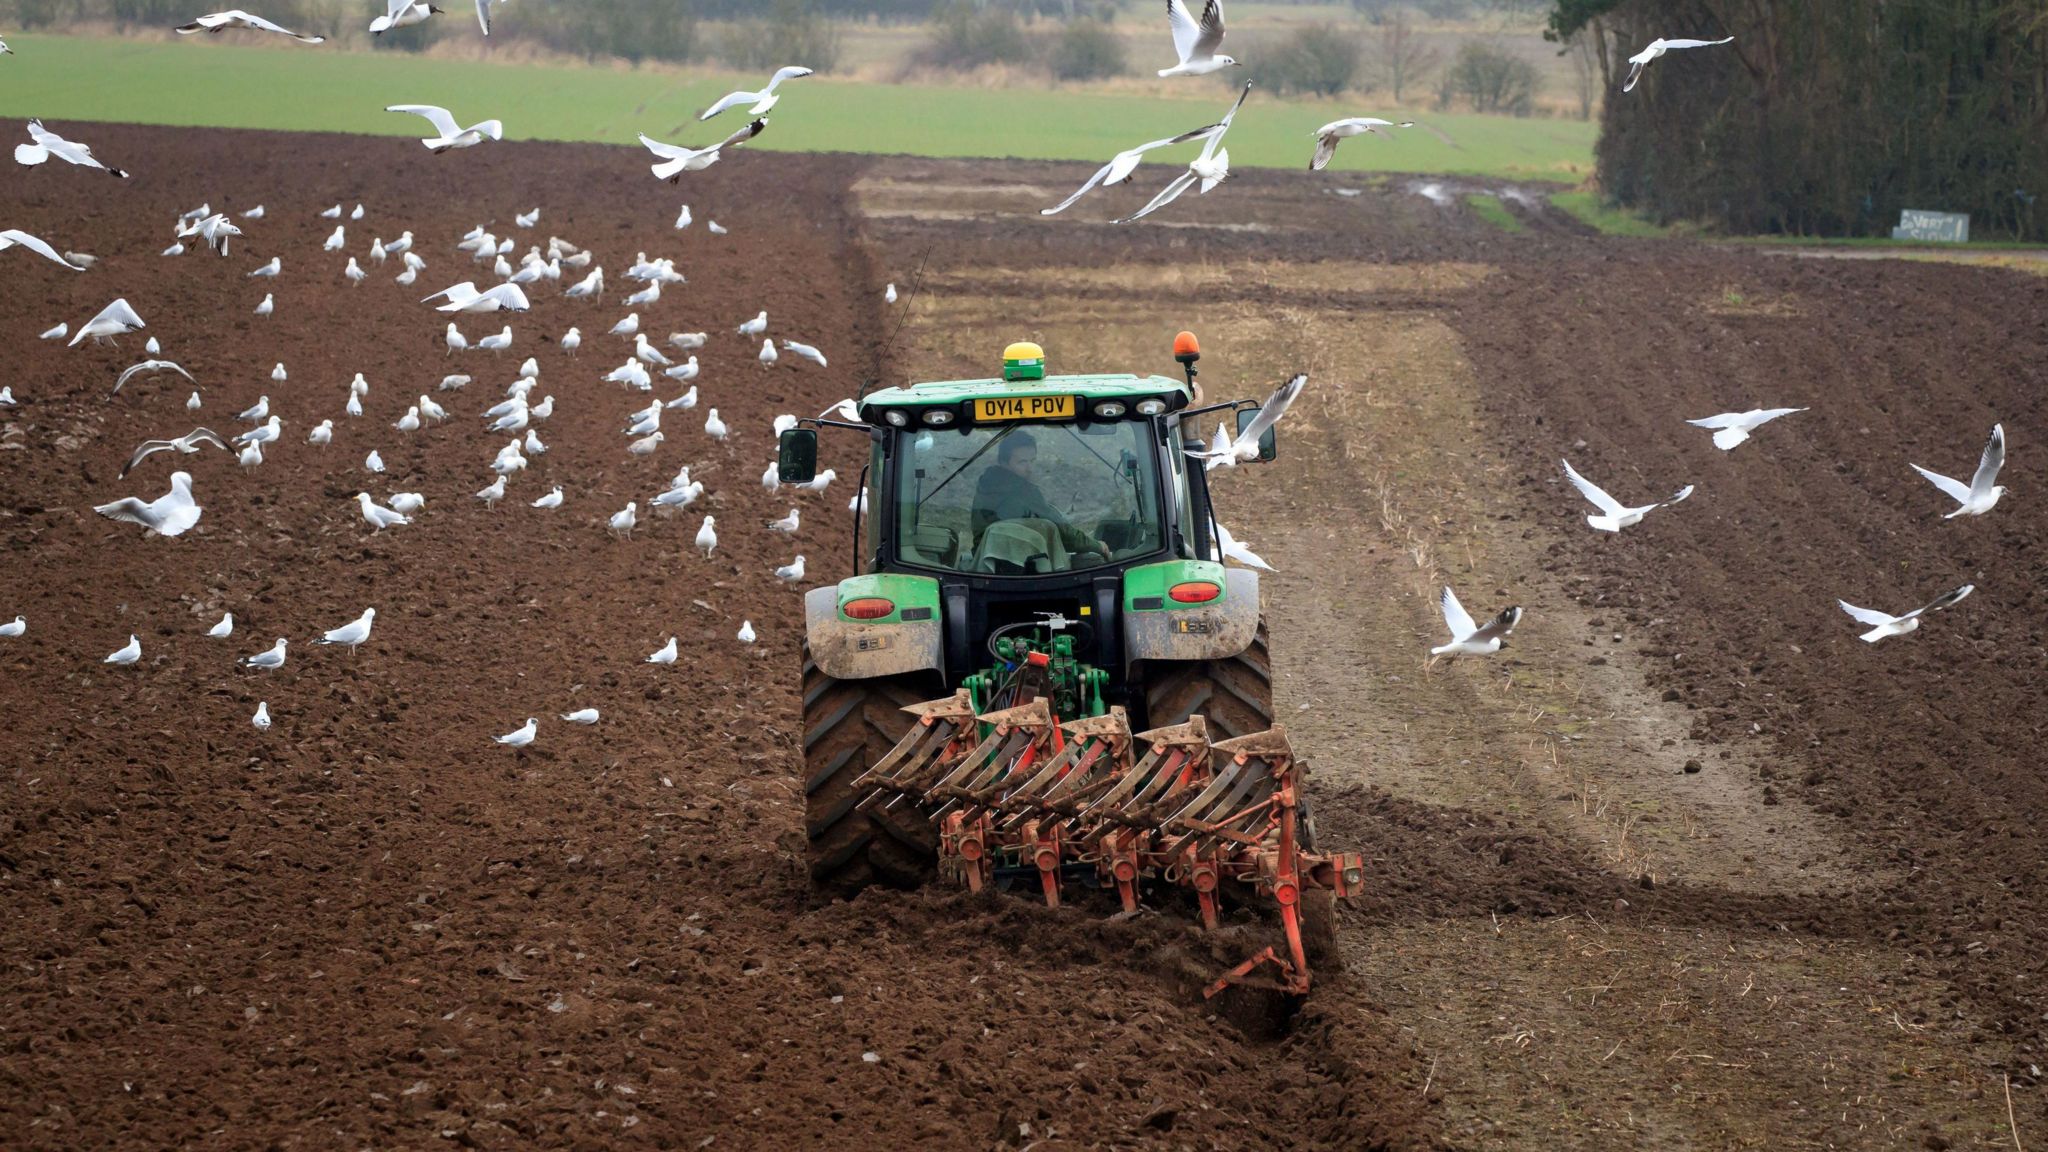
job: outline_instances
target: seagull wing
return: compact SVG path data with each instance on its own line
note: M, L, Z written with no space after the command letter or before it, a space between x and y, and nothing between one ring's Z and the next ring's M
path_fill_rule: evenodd
M765 116L752 121L740 130L713 146L712 150L717 150L729 146L738 145L760 134L765 128L768 121Z
M699 115L700 122L711 119L729 108L755 102L766 93L735 91L722 97Z
M1441 609L1454 642L1464 641L1477 631L1477 625L1458 599L1450 586L1446 585L1440 599Z
M113 520L137 524L154 529L158 522L150 513L150 505L135 497L127 497L111 503L94 507L95 511L103 516Z
M31 234L15 229L0 230L0 249L19 245L75 271L85 270L82 266L74 265L65 259L46 242Z
M476 298L478 293L473 282L464 281L422 299L421 303L427 303L443 296L453 302L467 302Z
M1675 493L1668 499L1657 506L1666 506L1675 504L1686 500L1694 491L1694 485L1686 485Z
M1213 57L1223 41L1225 34L1224 18L1221 0L1207 0L1198 28L1198 37L1193 46L1194 56L1199 59Z
M1212 159L1224 136L1233 122L1234 116L1244 102L1252 88L1252 82L1248 81L1229 111L1214 127L1213 131L1208 135L1200 158L1205 161Z
M1295 375L1273 392L1252 422L1235 438L1235 445L1255 447L1263 435L1277 423L1304 389L1309 376L1305 373Z
M1971 497L1980 497L1989 493L1995 482L2005 458L2005 439L2001 422L1995 426L1980 459L1980 463L1971 483L1970 491Z
M117 475L117 478L123 478L152 453L177 448L177 442L166 440L147 440L142 443ZM103 508L101 514L107 514Z
M1181 63L1186 63L1191 60L1201 36L1201 31L1186 6L1184 0L1167 0L1167 17L1175 48Z
M292 31L267 19L244 12L237 11L234 15L238 17L241 23L252 29L285 35L306 43L324 43L324 37L303 35Z
M1564 473L1568 479L1588 501L1592 503L1604 514L1610 516L1620 516L1628 510L1601 488L1584 478L1566 461L1561 461Z
M1111 172L1116 165L1115 160L1101 167L1079 188L1056 206L1040 210L1040 214L1048 216L1056 214L1066 209L1088 192L1098 186Z
M1523 612L1521 606L1510 606L1494 617L1470 636L1469 640L1481 642L1498 638L1505 638L1519 622Z
M1726 44L1732 42L1732 36L1718 40L1678 39L1666 39L1661 41L1662 46L1667 50L1672 49L1693 48Z
M814 70L810 68L801 66L785 66L776 71L762 91L764 95L772 92L784 81L813 75Z
M448 110L437 106L408 104L386 106L385 111L417 115L426 119L443 138L456 136L462 131Z
M490 36L490 8L491 0L476 0L476 7L479 22L483 35Z
M1876 627L1880 627L1895 623L1899 619L1880 611L1859 607L1838 599L1838 605L1848 614L1860 623Z
M1911 467L1952 499L1961 504L1967 503L1970 499L1971 494L1969 489L1959 481L1931 471L1915 464L1910 464Z
M1948 608L1964 599L1974 591L1974 585L1966 584L1939 597L1907 615L1915 616Z
M1686 420L1689 425L1710 429L1722 429L1741 426L1748 421L1751 413L1744 412L1740 413L1725 413L1700 419Z
M1326 131L1318 135L1316 148L1309 165L1309 171L1321 171L1333 157L1340 139L1339 135L1332 131Z
M1622 92L1631 92L1636 85L1648 61L1644 59L1631 58L1631 70L1622 88Z

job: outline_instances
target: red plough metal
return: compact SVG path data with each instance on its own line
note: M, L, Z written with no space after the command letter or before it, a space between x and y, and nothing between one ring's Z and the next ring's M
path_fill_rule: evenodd
M939 827L939 873L978 892L1001 878L1028 883L1034 874L1048 906L1059 907L1063 887L1077 882L1116 891L1126 912L1135 912L1145 883L1176 885L1194 892L1205 928L1217 928L1226 885L1275 900L1285 934L1284 948L1268 947L1209 986L1208 997L1271 963L1283 991L1305 995L1311 983L1302 922L1304 892L1323 889L1348 898L1363 886L1363 859L1358 853L1316 854L1301 819L1300 766L1281 728L1211 744L1205 717L1133 735L1123 710L1060 724L1044 698L978 716L965 689L951 697L909 707L918 723L860 782L869 811L914 807Z

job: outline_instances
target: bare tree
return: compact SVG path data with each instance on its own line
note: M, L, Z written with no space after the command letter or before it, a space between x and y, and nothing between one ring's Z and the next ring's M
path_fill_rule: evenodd
M1421 35L1411 13L1405 8L1395 8L1387 13L1378 26L1378 66L1396 105L1402 102L1404 89L1425 82L1427 75L1441 63L1441 56Z

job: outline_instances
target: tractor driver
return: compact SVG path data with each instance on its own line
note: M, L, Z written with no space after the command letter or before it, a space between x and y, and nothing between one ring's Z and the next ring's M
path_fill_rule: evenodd
M971 526L978 538L997 520L1038 519L1052 523L1069 553L1098 555L1105 562L1111 557L1108 547L1067 522L1064 516L1050 504L1032 478L1037 444L1029 433L1018 429L1005 435L996 448L996 463L981 474L971 509Z

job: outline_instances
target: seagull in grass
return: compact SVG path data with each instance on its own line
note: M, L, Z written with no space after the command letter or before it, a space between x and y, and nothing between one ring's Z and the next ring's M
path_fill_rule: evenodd
M1622 88L1624 92L1632 91L1647 65L1674 49L1687 49L1722 45L1732 42L1731 36L1719 40L1677 39L1655 39L1638 53L1628 58L1631 68Z
M400 525L411 524L410 518L395 509L383 507L376 504L373 497L366 492L359 492L356 496L364 520L376 531L381 531L385 528Z
M241 658L237 662L240 666L253 669L274 669L282 667L286 663L288 642L286 638L280 637L269 650Z
M313 642L319 645L342 645L354 650L369 638L377 609L367 608L361 616L342 626L325 633L322 638Z
M44 128L40 120L30 119L27 128L33 142L16 146L14 154L18 164L26 166L40 166L53 157L74 165L101 169L118 178L127 178L128 173L120 169L109 167L93 156L89 146L66 139Z
M123 297L114 301L79 328L66 345L74 347L89 337L97 343L108 343L115 336L139 330L147 326Z
M1565 475L1587 500L1600 509L1600 514L1586 516L1587 522L1597 530L1613 532L1640 522L1649 511L1670 504L1676 504L1688 498L1694 490L1692 485L1685 486L1666 501L1633 508L1625 507L1603 490L1576 472L1565 459L1562 464Z
M110 519L142 525L151 532L166 537L174 537L188 530L198 522L203 508L194 501L192 494L192 476L180 470L170 476L171 490L154 501L145 502L133 496L95 507L96 512Z
M142 649L137 635L131 634L130 640L124 647L110 654L103 659L103 664L124 665L134 665L140 660Z
M473 147L485 139L502 140L502 123L496 119L489 119L467 127L458 125L449 111L438 106L418 104L400 104L386 107L385 111L417 115L426 119L436 131L436 136L422 139L422 143L436 155L454 149Z
M1157 75L1162 78L1206 75L1238 64L1233 58L1217 52L1226 34L1221 0L1207 0L1198 23L1191 14L1184 0L1167 0L1167 14L1169 27L1179 61L1174 67L1159 70Z
M46 242L31 234L17 229L0 230L0 250L4 250L18 245L74 271L86 271L84 266L72 263Z
M1315 131L1317 146L1309 164L1309 171L1321 171L1332 158L1340 140L1370 132L1391 137L1384 129L1414 127L1413 121L1394 122L1374 117L1353 117L1330 122Z
M480 293L472 282L465 281L430 295L420 302L426 303L445 297L447 301L436 306L439 312L487 312L501 310L528 311L531 303L519 285L513 284L500 284Z
M1149 142L1116 154L1111 161L1100 168L1078 189L1057 205L1039 211L1041 215L1049 216L1061 212L1097 186L1107 187L1128 181L1147 151L1207 137L1222 128L1222 123L1215 123L1171 137ZM896 303L896 291L893 282L885 291L885 303Z
M700 171L719 161L723 147L740 145L758 135L768 123L767 118L757 118L723 140L701 149L693 149L661 143L643 134L639 135L639 141L661 160L651 166L651 171L660 179L677 182L684 171Z
M1967 487L1960 482L1914 464L1909 465L1958 504L1958 508L1943 517L1951 519L1963 515L1978 516L1989 511L2006 491L2005 487L1996 485L1995 481L2005 459L2005 438L2001 423L1994 426L1971 483Z
M232 451L228 443L210 429L198 427L183 436L166 440L147 440L142 443L120 471L117 478L123 479L151 454L162 451L173 451L183 454L196 454L203 445L210 444L224 451Z
M234 619L231 612L224 612L222 619L210 628L206 634L209 638L225 638L231 636L233 631Z
M1257 460L1260 453L1259 442L1266 432L1277 424L1305 388L1308 378L1305 372L1292 377L1274 391L1251 422L1227 444L1217 443L1207 452L1188 452L1188 457L1204 460L1206 468L1233 467L1238 463Z
M521 727L509 733L492 737L494 741L501 745L518 749L522 749L532 744L537 733L538 722L537 718L529 717Z
M1172 181L1145 206L1135 213L1116 222L1127 223L1144 217L1176 199L1199 180L1199 193L1205 193L1227 178L1229 173L1229 150L1219 147L1236 114L1250 92L1252 84L1248 82L1231 108L1206 138L1201 153L1189 163L1186 170Z
M1946 609L1961 601L1974 591L1974 585L1967 584L1946 593L1927 604L1900 616L1892 616L1880 611L1854 606L1845 601L1837 600L1842 610L1860 623L1872 626L1870 630L1861 634L1859 638L1870 643L1914 631L1919 627L1922 616L1928 612Z
M751 104L747 111L750 116L758 117L767 113L781 98L775 91L782 82L813 75L814 69L798 66L786 66L776 71L760 91L734 91L722 97L699 115L699 121L707 121L727 110L743 104Z
M1755 409L1738 413L1725 413L1701 419L1688 420L1687 424L1714 430L1713 441L1715 446L1724 451L1732 450L1748 439L1753 431L1763 424L1787 415L1805 411L1805 408L1778 408L1774 409Z
M393 29L421 23L436 14L441 14L443 10L428 3L424 0L390 0L386 15L373 19L368 29L374 36ZM337 218L340 214L340 206L336 205L333 212Z
M189 381L196 383L196 379L186 370L174 362L160 359L149 359L128 367L119 376L110 395L118 395L122 387L132 378L138 375L149 374L171 371L183 376Z
M177 33L187 35L203 32L218 34L231 28L284 35L304 43L313 44L324 43L324 37L307 35L294 32L268 20L237 9L209 14L174 29Z
M1458 599L1450 586L1445 585L1440 600L1440 606L1452 637L1451 642L1431 649L1432 664L1437 658L1492 655L1508 645L1507 638L1522 617L1523 609L1519 606L1509 606L1482 626L1477 625Z

